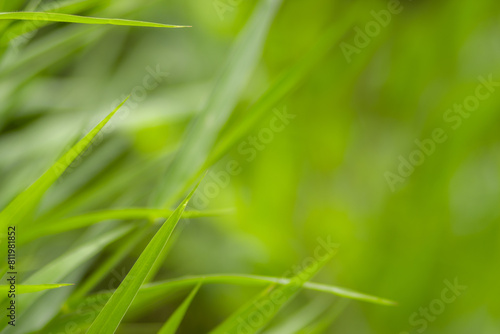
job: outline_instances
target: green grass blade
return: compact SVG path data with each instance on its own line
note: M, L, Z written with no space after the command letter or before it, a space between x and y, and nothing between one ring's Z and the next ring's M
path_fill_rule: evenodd
M51 22L45 22L43 23L39 21L36 25L29 21L20 21L10 25L0 37L0 46L20 36L41 28ZM74 14L87 11L93 8L100 1L96 0L86 1L76 2L72 1L54 2L50 9L50 12L69 14ZM25 11L29 12L36 11L38 6L30 6L30 8L25 8ZM2 21L8 23L10 21Z
M72 273L97 254L106 246L124 235L131 230L131 227L119 227L85 243L67 252L43 267L32 275L21 284L32 285L37 285L42 283L57 282L63 279ZM23 295L21 301L23 308L18 316L19 322L26 322L29 318L29 308L45 295L45 293ZM9 333L16 332L10 326L5 330ZM0 323L1 328L5 327L5 323Z
M211 94L205 108L192 122L184 138L181 149L168 169L154 203L156 207L168 207L183 187L189 187L192 183L187 183L204 163L219 133L238 102L246 84L253 73L260 58L267 33L275 15L281 4L281 0L260 0L252 16L239 36Z
M154 236L121 284L108 301L87 332L88 334L105 333L114 333L128 309L132 303L152 267L156 261L158 256L166 245L170 237L189 201L196 189L196 186L176 209L173 213Z
M104 210L87 213L80 215L63 219L52 223L44 221L40 222L33 228L27 231L23 232L19 239L19 244L23 244L43 236L52 235L94 225L102 222L114 220L155 220L161 218L168 218L174 211L166 209L136 208L128 208L126 209L118 209ZM182 219L190 218L213 217L223 215L232 211L228 209L223 210L191 211L182 212Z
M112 269L116 267L133 249L139 242L145 238L148 233L148 228L139 226L139 228L134 229L121 244L117 250L102 263L80 284L77 287L67 302L68 307L72 307L72 305L76 305L90 291L110 273Z
M164 264L166 259L169 255L170 251L175 245L180 237L181 231L172 234L168 243L162 250L158 255L157 260L152 267L145 279L143 284L145 285L153 281Z
M181 305L177 308L173 314L159 331L158 334L175 334L178 328L184 317L186 312L190 305L196 294L200 288L202 283L200 281L196 286L191 292Z
M144 295L159 295L167 291L167 293L171 291L183 288L187 288L196 284L201 280L204 280L204 284L225 284L251 286L266 286L270 284L278 284L285 285L290 283L290 279L267 276L236 274L213 274L215 275L195 276L189 276L161 282L157 282L144 287L140 293ZM320 292L327 293L346 298L383 305L392 306L396 305L396 302L386 299L366 294L349 289L332 285L310 282L305 282L303 288Z
M104 18L88 17L69 14L46 12L5 12L0 14L0 20L13 20L36 21L61 22L68 23L90 24L97 25L105 25L128 26L145 27L168 28L183 28L189 26L174 25L132 20L122 19Z
M45 284L33 285L29 285L19 284L21 285L16 285L16 294L24 294L37 292L47 290L59 288L62 287L71 286L74 284ZM10 285L0 285L0 293L3 295L7 294L7 293L10 289Z
M94 138L107 123L122 105L127 101L128 97L82 139L77 143L54 164L43 175L24 191L15 198L0 214L0 228L5 229L9 226L15 226L26 220L37 206L45 193L49 188L63 173L68 167L91 143Z
M83 188L71 197L59 203L41 216L39 220L48 221L58 221L67 217L71 216L73 212L81 212L95 207L124 192L137 184L139 179L144 180L154 180L150 173L156 164L164 162L164 159L159 159L142 159L129 165L123 166L118 166L112 171L105 173L96 179L95 183Z
M162 281L148 284L141 287L137 295L131 308L144 310L159 302L164 301L166 297L178 291L186 290L194 287L201 282L204 284L222 284L253 287L265 287L271 284L278 285L286 285L290 283L291 279L266 276L249 275L239 274L214 274L212 275L188 276L175 279ZM380 305L391 306L398 305L394 301L362 293L341 287L319 283L305 282L303 288L311 291L315 291L329 294L349 299L372 303ZM71 310L85 310L89 305L93 305L96 300L103 301L109 300L114 291L109 292L103 292L91 295L80 301L78 304L70 305ZM83 327L88 326L94 318L87 318L87 324L81 323ZM74 314L75 318L79 318L78 314Z
M308 266L302 270L286 284L282 285L278 285L274 284L267 288L255 298L242 307L211 332L211 334L218 334L241 333L244 327L246 333L257 333L269 323L283 306L289 302L301 289L305 282L309 281L335 254L334 251L323 258L315 260ZM256 323L251 320L256 314L259 315L260 322ZM262 311L263 307L267 310Z

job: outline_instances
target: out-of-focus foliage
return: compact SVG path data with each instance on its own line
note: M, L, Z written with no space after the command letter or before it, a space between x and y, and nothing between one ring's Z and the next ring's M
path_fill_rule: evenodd
M205 169L209 169L168 244L159 255L116 333L157 333L203 277L208 276L185 313L177 333L208 333L263 290L264 285L295 276L321 253L336 248L333 259L270 323L263 333L409 333L492 334L500 331L500 266L500 139L498 133L500 98L500 40L500 2L491 0L395 1L368 1L321 0L307 1L139 0L12 0L0 2L0 12L39 11L193 26L182 30L30 21L0 20L0 209L4 209L126 98L131 95L82 155L70 157L73 161L44 196L34 215L24 211L17 231L19 284L39 286L40 291L19 296L19 303L31 306L20 313L18 333L84 333L163 223ZM346 304L341 297L309 288L316 282L347 287L399 302L395 307L362 302L365 295ZM262 275L271 280L253 284L252 276L235 275ZM46 291L42 284L74 283ZM188 284L170 280L194 274ZM259 8L268 15L259 22Z

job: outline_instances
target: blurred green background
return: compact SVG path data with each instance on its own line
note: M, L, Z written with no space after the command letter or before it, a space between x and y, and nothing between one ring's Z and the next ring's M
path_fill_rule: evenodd
M377 20L371 11L389 13L390 1L284 0L268 32L261 57L221 134L244 121L248 108L286 71L305 57L332 26L340 33L327 56L319 59L296 88L266 113L244 138L250 148L251 136L260 136L278 112L285 110L295 117L267 143L258 142L253 154L243 152L241 141L211 168L199 190L206 197L190 204L191 209L234 209L233 213L220 217L193 219L183 223L156 280L194 274L235 273L280 276L312 253L320 238L329 238L340 245L339 252L313 281L339 285L397 301L400 305L391 307L352 301L323 333L415 333L492 334L500 332L500 227L500 140L499 135L500 80L499 1L402 1L384 25L366 35L366 25ZM252 1L175 0L167 1L4 1L2 11L27 9L52 11L52 6L68 5L68 12L90 16L127 18L193 26L185 29L163 29L51 24L3 45L0 72L0 208L5 206L49 167L66 150L129 94L134 93L95 145L76 161L45 197L40 213L60 218L100 209L149 206L167 166L186 135L189 122L202 110L237 37L257 4ZM179 333L207 333L260 289L221 285L204 286L188 312ZM37 240L23 248L19 262L25 272L32 272L67 249L83 232L79 230ZM296 333L278 326L322 312L340 301L338 297L306 291L285 308L266 333ZM125 319L121 333L154 333L183 298L183 294L160 303L154 310ZM411 174L394 183L387 182L388 172L398 175L402 157L406 161L419 147L415 142L432 138L434 129L442 129L446 136ZM115 288L144 248L147 240L141 241L94 290ZM472 101L482 83L478 77L493 78L490 94L464 114L448 109ZM229 161L236 161L241 170L209 198L206 192ZM103 250L80 274L85 278L121 245L119 240ZM440 303L447 280L467 287L452 303ZM25 22L2 21L0 27L3 33L14 26L23 29ZM153 72L158 73L157 85L143 80ZM421 308L432 308L426 317Z

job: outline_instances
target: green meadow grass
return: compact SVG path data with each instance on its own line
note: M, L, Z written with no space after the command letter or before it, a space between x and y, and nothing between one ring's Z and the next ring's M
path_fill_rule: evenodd
M97 223L112 220L145 220L151 222L161 217L168 217L124 278L91 323L74 324L88 333L115 333L156 262L165 260L162 254L176 225L181 218L201 217L215 215L209 211L194 212L184 211L196 189L173 211L155 208L168 207L180 190L185 189L212 162L218 158L245 133L249 132L265 110L271 108L283 95L297 84L305 73L325 51L315 51L275 84L261 102L256 103L255 111L250 110L251 117L218 145L223 149L214 149L215 139L234 108L243 91L244 86L258 62L268 30L274 16L280 5L280 1L261 1L235 44L206 108L192 121L193 125L183 139L183 143L174 157L163 181L156 190L160 195L153 208L112 210L66 218L58 222L51 221L50 216L42 220L34 220L35 213L45 193L80 155L91 146L96 136L126 102L128 98L82 139L69 150L47 171L35 182L13 200L0 214L0 221L3 229L13 226L28 233L19 238L23 244L48 235L56 235L90 226ZM132 229L145 229L149 224L138 227L129 224L109 228L107 232L96 238L90 239L80 247L71 249L40 269L25 281L33 285L18 285L19 293L34 293L22 301L24 312L19 314L18 327L29 329L30 310L43 303L49 294L42 295L35 292L68 286L73 284L48 284L62 279L110 243L121 238ZM89 17L69 14L42 12L0 12L0 20L46 21L55 22L142 27L169 28L187 27L131 20ZM211 332L216 333L238 332L238 317L246 317L254 312L254 303L271 302L269 293L283 293L285 300L276 305L276 313L313 275L307 277L297 276L301 283L296 286L293 279L276 289L266 289L264 294L259 295L255 302L237 312ZM175 333L204 278L195 279L198 284L185 301L160 329L159 333ZM391 304L393 302L327 285L310 284L309 288L336 294L348 298L383 304ZM222 276L219 281L216 276L211 276L207 281L239 284L238 276ZM325 37L323 49L338 38L338 29L332 29L333 37ZM240 280L272 281L272 278L241 276ZM93 284L104 278L106 271L98 270L99 276L91 276ZM272 320L273 315L268 315L266 321L252 329L255 333ZM125 248L123 252L119 252L116 260L121 260L129 249ZM4 325L0 325L7 334L15 328ZM77 305L80 301L69 295L70 300ZM316 271L320 269L326 262L316 264ZM50 317L40 321L50 325ZM210 151L214 152L211 159L207 159ZM85 279L76 285L85 285ZM206 120L217 119L217 123Z
M461 315L484 320L484 327L494 330L498 305L482 287L467 269L487 270L488 265L464 258L465 267L453 259L467 256L460 249L484 243L472 256L494 253L499 234L492 223L483 222L485 228L456 237L445 223L456 224L443 207L459 212L464 198L442 189L467 189L468 183L457 176L470 156L460 150L467 142L485 155L474 165L495 180L497 162L498 140L489 137L468 141L497 119L498 96L484 102L485 112L460 133L454 132L438 154L429 158L400 191L391 193L382 175L414 139L443 124L438 113L475 86L463 77L475 67L467 62L466 41L480 24L496 17L485 4L435 5L436 14L456 11L457 17L468 16L459 32L446 42L448 56L463 52L463 59L425 53L407 40L440 44L432 26L422 26L412 15L433 16L425 3L407 7L389 23L348 61L338 45L355 37L355 29L374 19L370 11L386 8L386 2L370 1L355 6L338 1L320 1L310 5L278 0L262 0L229 5L215 2L103 1L87 0L35 1L7 1L0 4L0 127L1 183L0 242L7 248L9 226L16 229L17 312L15 328L2 319L0 333L271 333L385 333L407 331L410 315L440 295L442 280L456 277L477 289L472 300L486 307L486 314L455 303L437 323L451 333ZM256 159L243 159L241 145L259 137L276 107L284 104L297 119L260 149ZM458 220L476 215L484 221L498 215L489 199L485 205L474 202ZM3 260L0 305L5 310L10 302L9 264ZM242 171L224 184L219 170L229 161L237 161ZM332 239L341 244L339 250L320 257L316 249ZM499 73L488 59L479 74ZM208 207L196 207L197 194L210 199ZM461 83L448 91L438 88L453 79ZM426 69L416 74L409 69L414 62ZM402 104L417 114L394 112ZM498 276L498 269L491 269L491 281L484 279L485 286ZM497 196L495 185L491 185L488 199ZM209 185L218 193L208 197ZM444 58L457 63L441 65Z

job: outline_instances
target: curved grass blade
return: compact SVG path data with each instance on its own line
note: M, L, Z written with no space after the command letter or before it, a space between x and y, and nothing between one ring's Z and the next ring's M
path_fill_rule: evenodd
M183 302L175 311L173 314L159 331L158 334L175 334L179 326L183 319L185 314L196 294L201 286L202 282L199 282Z
M128 208L126 209L116 209L97 211L84 214L59 220L53 223L47 223L43 221L32 229L25 231L19 239L19 244L23 244L41 237L65 232L89 226L107 221L116 220L140 220L144 219L153 221L160 218L168 218L173 212L172 210L164 209L138 208ZM192 218L210 217L219 216L231 212L228 208L223 210L197 211L186 211L182 213L181 219Z
M0 228L5 229L9 226L15 226L26 220L33 212L41 200L43 195L49 188L63 173L68 167L91 143L94 138L109 121L121 106L127 101L128 97L95 127L82 139L77 143L54 164L43 175L24 191L15 198L0 214Z
M68 23L78 23L83 24L104 25L129 26L144 27L169 28L179 28L190 27L188 26L174 25L132 20L123 19L103 18L89 17L70 14L47 12L5 12L0 14L0 20L13 20L36 21L61 22Z
M215 86L204 109L191 123L182 142L182 146L171 165L169 166L158 193L153 202L156 207L168 208L183 187L189 187L192 183L186 184L204 163L221 129L234 109L243 91L259 60L269 28L283 0L261 0L257 5L252 16L240 34L225 65L222 70Z
M189 201L196 190L196 186L176 209L163 225L152 239L140 256L128 274L117 289L113 294L92 324L87 332L88 334L105 333L114 333L133 301L152 267L156 261L158 256L166 245L170 237Z
M225 284L251 286L266 286L270 284L274 284L285 285L290 283L291 279L267 276L236 274L213 274L215 275L195 276L189 276L176 279L153 283L142 288L139 298L145 297L146 299L154 295L161 295L167 292L196 285L201 279L206 284ZM349 289L332 285L312 282L305 282L303 288L320 292L332 294L340 297L377 304L391 306L397 305L396 302L386 299L366 294Z
M261 331L288 302L298 294L305 282L309 281L337 252L332 252L322 258L315 259L312 263L303 269L287 283L283 285L279 285L273 284L260 293L256 298L250 301L233 314L210 333L213 334L228 334L232 333L236 334L245 331L245 333L256 333ZM259 322L254 322L255 315L259 315ZM265 308L265 312L261 310Z
M135 310L137 309L145 310L149 309L176 292L192 288L201 282L204 284L227 284L240 286L259 287L269 286L270 284L277 285L286 285L290 283L291 279L266 276L235 274L212 274L214 275L194 276L189 276L147 284L141 287L131 307ZM355 300L388 306L396 306L396 302L386 299L358 292L348 289L336 286L311 282L305 282L302 287L307 290L320 292ZM83 311L91 305L95 305L95 301L104 301L100 305L109 300L114 291L109 292L103 292L91 295L82 300L77 304L70 305L72 311L79 310L79 312ZM83 321L81 314L73 314L71 319L80 319L75 321L81 322L82 329L88 326L95 316L95 311L97 307L93 306L89 311L90 315L85 315Z
M71 286L74 284L50 284L30 285L26 285L20 284L22 285L16 285L16 294L24 294L37 292L47 290L59 288L62 287ZM0 293L3 295L7 293L9 291L10 287L9 285L0 285Z

